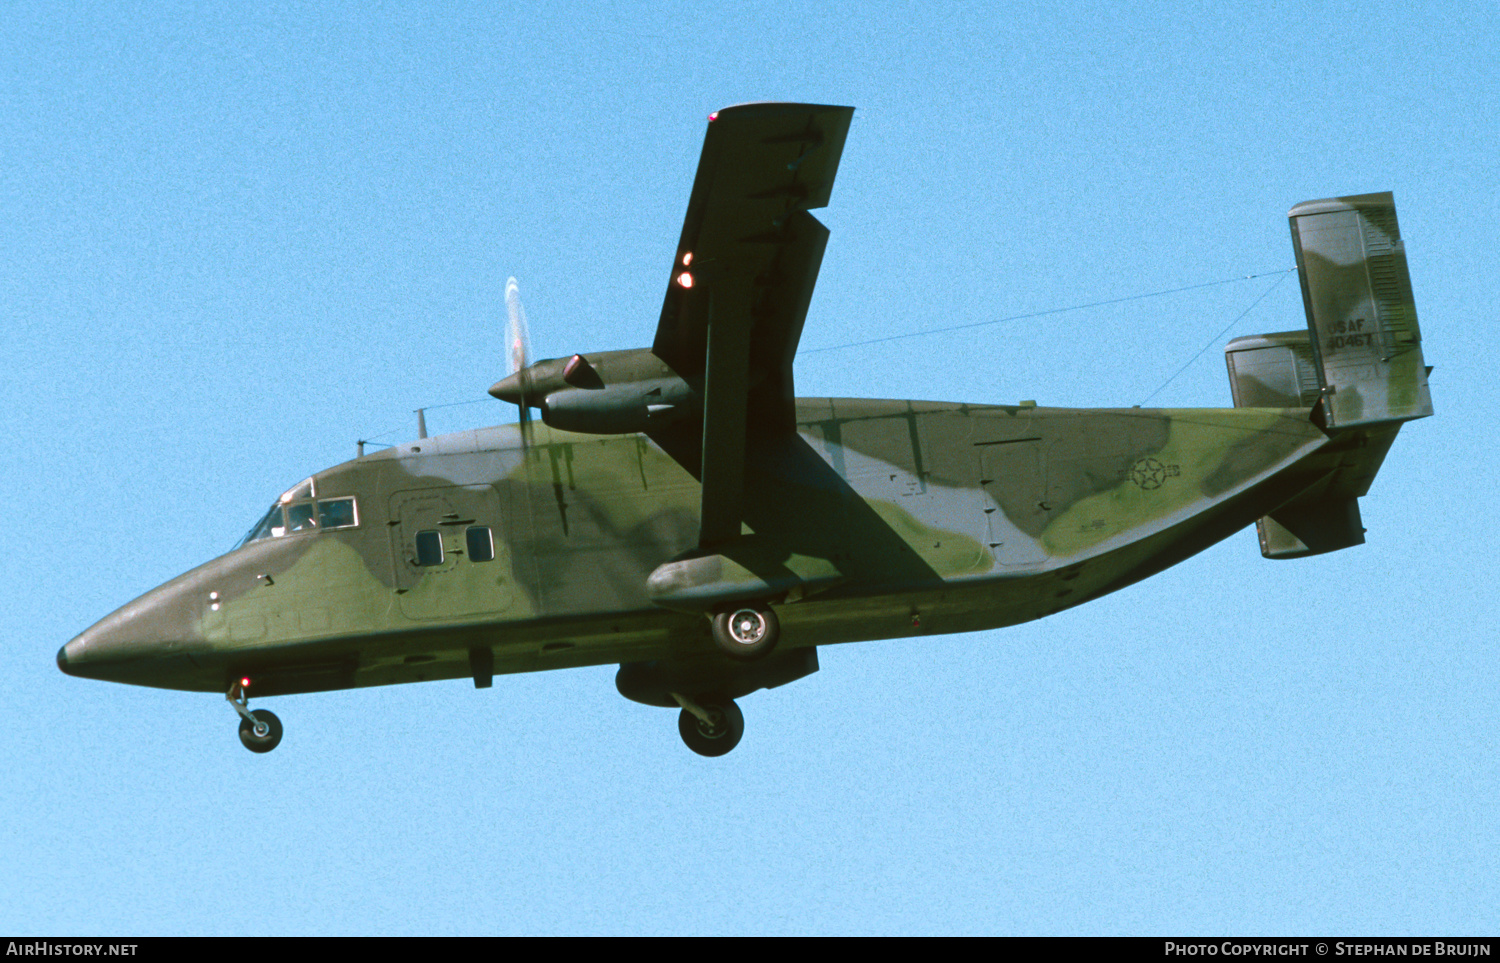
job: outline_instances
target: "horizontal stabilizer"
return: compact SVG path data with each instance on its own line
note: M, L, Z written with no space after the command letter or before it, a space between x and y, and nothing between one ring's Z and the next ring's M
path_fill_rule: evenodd
M1237 338L1225 347L1234 407L1295 408L1311 409L1320 399L1322 385L1308 332L1303 330Z

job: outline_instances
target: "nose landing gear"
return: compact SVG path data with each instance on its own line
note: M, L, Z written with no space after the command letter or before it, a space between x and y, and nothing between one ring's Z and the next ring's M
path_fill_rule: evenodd
M238 733L242 744L250 751L263 754L275 749L283 737L283 727L278 717L268 710L248 710L248 694L245 689L249 679L238 679L229 689L226 698L241 717Z

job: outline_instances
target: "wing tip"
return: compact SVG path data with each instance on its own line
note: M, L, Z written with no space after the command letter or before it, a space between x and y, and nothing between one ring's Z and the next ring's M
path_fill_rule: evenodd
M856 109L851 106L846 106L791 102L767 101L753 101L730 105L714 111L708 115L710 122L729 117L762 117L792 114L811 111L816 113L835 112L846 112L851 113Z

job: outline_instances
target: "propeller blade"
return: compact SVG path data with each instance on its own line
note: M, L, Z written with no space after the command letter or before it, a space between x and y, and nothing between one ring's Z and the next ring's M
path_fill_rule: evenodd
M525 312L521 302L517 280L512 276L506 281L505 298L509 320L508 335L508 375L521 374L521 399L518 406L523 445L529 444L530 422L528 399L530 392L530 380L528 370L531 357L531 347Z
M531 347L524 309L521 303L517 278L511 277L506 282L505 297L509 321L509 368L506 374L514 374L525 369L530 363Z

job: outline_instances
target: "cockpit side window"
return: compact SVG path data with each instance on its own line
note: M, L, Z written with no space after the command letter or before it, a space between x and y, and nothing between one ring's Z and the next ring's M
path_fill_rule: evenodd
M289 504L286 509L287 525L287 532L292 533L310 531L316 527L315 506L309 502Z
M263 539L280 537L293 533L311 533L321 530L357 527L359 518L356 499L352 496L319 500L292 500L285 495L274 503L263 517L238 544L236 548ZM313 489L310 478L293 491L308 496Z
M318 502L318 524L320 528L327 529L350 527L357 525L357 516L354 497L323 500Z

